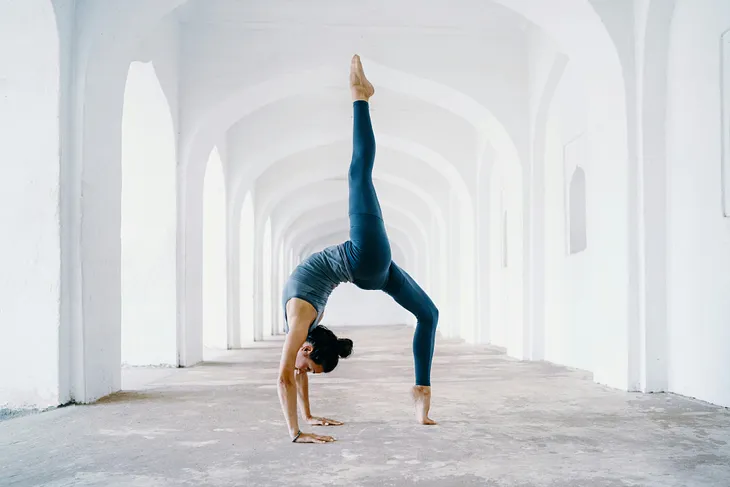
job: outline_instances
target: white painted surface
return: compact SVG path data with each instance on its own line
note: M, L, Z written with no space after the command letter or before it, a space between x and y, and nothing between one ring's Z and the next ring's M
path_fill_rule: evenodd
M586 182L585 173L579 165L572 173L568 194L569 216L569 254L576 254L585 250L587 246L587 241L586 228L587 224L586 193Z
M217 349L227 349L226 307L226 240L225 209L226 202L225 183L221 158L217 146L210 153L204 182L203 257L204 255L203 276L203 344L206 348Z
M350 157L351 115L345 72L351 53L360 51L378 92L371 105L378 144L377 186L398 258L429 292L441 310L440 330L447 335L503 345L513 357L541 358L590 370L596 381L616 387L661 390L671 390L728 405L727 350L728 226L723 214L722 167L721 84L721 35L730 28L727 2L677 0L673 18L665 1L612 2L516 0L445 2L398 1L387 14L372 5L316 1L281 9L264 2L160 0L128 3L120 11L108 3L55 1L54 6L65 11L60 49L51 38L53 17L46 2L13 2L0 18L4 46L27 46L24 51L0 47L0 89L7 93L0 116L3 160L36 162L12 165L2 191L4 223L14 237L4 251L6 275L29 276L21 282L9 282L0 297L1 324L14 338L0 360L26 360L31 342L42 358L33 358L27 379L0 378L0 404L9 393L38 405L60 396L88 402L119 389L124 303L130 299L121 262L123 138L122 112L125 79L130 61L151 62L172 116L159 138L150 129L130 150L151 158L170 158L169 125L177 141L176 340L180 364L191 365L202 359L204 322L207 342L222 347L278 330L280 288L293 260L346 230L344 177ZM346 286L333 296L327 316L354 323L348 312L362 306L379 314L356 313L365 321L402 322L376 293L352 292ZM569 180L578 164L586 174L586 250L570 255ZM203 184L208 155L218 143L225 168L227 197L204 219ZM58 265L58 148L62 153L63 276ZM169 260L164 283L156 287L162 322L169 331ZM136 254L153 260L154 248L170 247L159 226L147 232L151 252ZM169 337L148 344L153 353L170 357ZM214 253L204 226L220 218ZM59 51L66 85L58 94ZM206 254L214 257L216 278L211 280ZM63 296L64 319L58 322L58 296ZM557 59L567 64L551 82ZM34 328L15 325L27 316ZM500 265L506 240L507 267ZM59 123L58 106L67 112Z
M720 37L730 26L730 3L721 0L677 1L672 28L669 56L668 121L667 153L669 168L668 237L669 384L670 390L730 407L730 328L727 321L730 316L730 227L722 211L721 177L720 166L722 145L720 83Z
M48 0L33 0L20 2L3 2L0 6L0 163L4 170L0 182L0 225L4 230L0 248L0 407L49 407L59 402L60 249L59 214L59 44L53 8Z
M240 288L241 292L240 305L241 340L242 344L249 343L254 341L254 262L255 257L254 252L254 234L255 228L254 217L253 198L249 192L244 201L241 215L240 238Z
M263 288L261 296L262 302L263 316L262 329L265 336L271 336L274 325L273 320L273 307L276 300L274 296L272 255L273 251L271 220L266 221L264 229L262 243L262 252L260 257L262 264Z
M122 130L122 216L121 221L122 363L132 365L176 365L176 265L175 258L176 218L175 169L176 161L174 128L169 107L152 63L133 62L130 67L125 90Z

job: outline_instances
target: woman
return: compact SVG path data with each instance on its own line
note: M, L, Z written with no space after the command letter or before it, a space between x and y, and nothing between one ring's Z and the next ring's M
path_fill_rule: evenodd
M342 425L338 421L310 416L307 373L328 373L336 367L340 358L346 358L352 351L352 340L339 339L329 330L319 325L329 295L341 282L352 282L361 289L385 291L398 303L417 317L417 323L413 343L415 370L415 385L412 391L416 406L417 419L422 424L436 424L428 416L430 405L430 373L438 315L438 310L432 301L411 277L391 260L391 251L372 177L375 154L375 141L369 113L369 100L375 90L365 76L359 56L355 55L351 63L350 83L354 110L353 155L349 170L349 202L350 240L309 256L292 273L282 292L287 333L280 364L278 388L280 400L293 442L302 443L322 443L334 441L333 437L300 432L297 415L297 392L304 418L312 425Z

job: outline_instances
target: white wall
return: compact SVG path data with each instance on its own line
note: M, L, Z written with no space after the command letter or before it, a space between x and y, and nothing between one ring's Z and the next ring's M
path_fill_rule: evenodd
M168 103L157 78L155 65L151 63L133 62L130 67L125 92L122 128L122 214L121 227L122 253L121 257L122 301L122 362L133 365L177 365L176 322L176 144L175 132Z
M0 332L0 407L45 407L57 404L59 399L60 254L59 213L59 42L53 8L48 0L19 1L0 4L0 163L5 170L0 182L0 224L4 230L0 245Z
M262 292L258 296L263 311L262 318L262 329L264 336L271 336L274 325L273 320L274 312L273 307L277 304L276 295L274 292L273 260L272 223L269 218L265 224L262 237L261 252L257 257L261 262L262 284Z
M228 340L226 320L226 195L222 161L217 146L210 154L205 175L204 186L203 256L203 343L205 347L223 349L228 347Z
M587 125L584 110L585 102L584 88L574 65L569 62L559 83L549 112L546 142L546 320L546 359L558 363L593 371L593 337L596 332L593 317L594 311L586 294L590 292L601 292L600 287L590 288L586 285L590 277L586 253L569 254L569 213L568 208L569 182L578 164L586 171L588 191L591 191L591 174L587 137ZM597 218L595 212L588 212L588 220ZM589 249L595 236L587 235ZM599 299L608 299L605 295Z
M254 250L255 243L254 238L255 225L254 218L253 196L249 191L242 205L239 243L240 249L240 323L241 329L240 336L242 344L254 342L254 261L255 257Z
M397 3L401 13L384 21L375 10L359 6L331 10L334 19L358 19L349 29L321 28L322 1L285 11L273 9L264 2L189 2L182 29L184 45L178 50L177 17L159 20L183 1L133 2L124 10L109 10L107 2L53 2L67 11L63 25L77 24L74 55L61 54L76 64L63 70L70 81L67 97L58 97L59 49L49 2L14 2L0 12L1 46L28 45L24 53L0 47L0 126L0 156L11 163L9 177L0 182L0 218L15 238L6 241L2 268L24 279L6 282L0 297L0 317L14 339L0 343L0 365L28 363L27 375L0 380L0 404L49 404L64 398L91 401L119 388L120 314L120 249L122 114L125 75L130 61L152 62L172 118L159 124L180 134L178 170L177 313L183 325L177 339L184 365L199 360L202 292L202 168L214 143L226 135L232 151L221 154L227 165L228 188L241 189L228 203L257 187L254 289L259 327L262 304L277 317L280 279L263 294L262 238L265 220L276 213L276 222L295 206L286 191L317 188L317 181L344 172L349 157L350 117L347 88L339 74L354 51L374 60L374 81L383 80L373 104L383 177L405 193L386 199L401 210L424 206L416 220L443 241L407 251L416 258L413 274L430 275L443 321L439 327L471 340L479 337L472 318L473 245L497 264L501 231L498 219L475 236L468 201L476 201L478 183L499 191L499 205L481 195L480 206L501 219L502 189L508 191L510 259L528 257L518 275L491 265L487 299L492 338L517 356L524 356L531 336L530 305L539 272L533 273L531 257L544 250L545 351L549 360L594 371L597 381L623 388L633 380L628 342L635 339L640 309L657 304L641 290L640 279L662 277L661 262L643 270L641 230L661 229L654 206L644 213L642 205L664 200L632 165L643 135L635 133L636 66L652 67L653 48L634 65L633 52L640 49L643 17L658 3L637 2L637 25L630 25L630 2L568 2L560 9L541 1L465 2L456 16L442 2L427 8L413 1ZM667 322L670 390L728 405L728 299L728 219L722 217L721 162L720 35L730 27L728 2L720 0L677 0L670 45L667 153ZM536 215L527 213L542 177L530 179L531 124L542 98L542 79L559 51L569 58L545 123L544 242L532 238ZM588 249L572 256L567 251L566 184L578 164L586 171ZM63 276L59 276L58 211L59 105L69 111L63 134ZM225 286L213 294L218 344L227 342ZM343 313L364 302L344 287L331 303ZM498 165L506 178L490 181L491 166L477 178L476 163L490 145L489 164ZM523 177L510 173L506 153L511 137L522 160ZM59 281L63 283L63 341L59 347ZM545 41L525 19L538 23L552 39ZM662 327L661 313L652 309L652 328ZM281 182L300 178L303 185L295 188ZM291 89L290 75L307 82ZM291 47L290 34L306 40ZM59 377L73 394L58 390ZM248 28L265 18L267 28ZM384 321L401 319L385 310ZM178 67L184 73L178 90ZM240 232L238 220L229 232Z
M723 0L679 0L676 6L672 27L669 57L667 160L669 169L668 218L669 388L673 391L730 407L730 327L727 322L730 312L730 219L723 218L721 187L721 158L720 35L730 28L730 3Z

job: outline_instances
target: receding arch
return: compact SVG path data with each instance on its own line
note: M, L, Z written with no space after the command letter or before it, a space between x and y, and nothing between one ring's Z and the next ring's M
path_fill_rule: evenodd
M341 70L330 66L324 66L319 68L281 76L233 93L200 117L183 146L184 164L195 164L220 135L226 131L237 121L251 113L279 100L300 94L305 94L318 87L331 85L331 81L340 78ZM401 71L381 65L371 59L364 59L370 74L383 87L443 108L456 114L467 120L477 129L479 134L489 134L493 144L498 150L503 151L510 160L519 162L518 152L514 143L504 127L489 110L467 95L445 85Z
M299 223L305 215L312 220L318 220L318 214L329 217L347 217L348 193L346 188L342 185L334 186L325 180L305 187L301 192L291 193L286 199L282 199L272 213L281 222L275 226L274 239L278 239L292 224ZM393 185L380 183L378 187L379 198L386 222L388 212L394 211L405 216L416 224L416 231L427 241L427 232L426 225L431 214L421 206L422 200L416 196ZM316 195L306 200L307 193Z
M228 349L228 335L226 321L226 218L225 180L221 158L218 150L215 146L210 154L204 180L203 256L203 343L205 347L219 349Z
M425 162L445 176L455 188L454 192L460 203L460 211L453 212L455 218L459 218L458 235L453 241L458 250L454 249L452 255L457 261L463 289L457 293L459 304L442 312L442 316L452 312L460 314L449 321L458 323L471 340L474 334L476 274L471 262L475 254L474 207L470 190L455 167L439 154L415 142L379 133L379 146L392 146L403 151L407 151ZM235 94L218 108L210 111L216 119L211 123L221 123L221 128L215 130L212 126L199 130L194 130L188 143L184 163L195 164L199 158L198 151L209 145L208 139L219 130L228 130L234 122L275 101L299 93L300 87L311 81L314 87L326 85L318 80L315 69L302 74L298 84L292 84L288 76L274 79ZM486 109L473 100L454 90L428 80L421 84L415 77L405 76L409 85L418 86L418 90L408 89L399 81L393 79L391 89L413 96L435 96L428 90L434 90L443 96L432 98L433 104L456 111L476 126L478 135L489 133L494 138L493 145L503 153L503 160L519 165L518 151L504 128ZM267 149L266 154L251 154L248 170L239 175L233 191L234 209L239 203L240 195L249 189L245 184L254 182L270 163L262 162L280 160L290 154L300 152L308 147L330 144L342 138L338 133L313 137L309 134L291 140L289 144L281 144ZM385 69L380 75L379 84L389 88L388 79L398 75L397 71ZM263 204L256 206L263 208L259 216L267 214ZM235 108L235 113L222 113L217 110L230 111ZM332 76L335 70L331 70L328 76ZM283 81L287 81L281 86L277 85Z
M334 171L318 164L308 165L304 169L299 165L286 172L287 178L271 178L271 193L257 184L256 195L273 194L273 198L262 197L256 201L256 209L257 233L263 232L262 224L270 217L274 216L275 205L280 204L280 199L285 195L299 194L299 190L306 191L306 185L325 178L331 179L340 175L341 169ZM435 239L438 243L438 248L441 255L446 255L448 247L447 238L449 234L445 222L442 205L426 188L422 188L403 177L390 175L387 170L379 171L376 165L375 178L401 187L424 201L424 207L428 207L440 230L435 233ZM443 303L440 307L444 323L458 323L457 319L449 319L449 314L452 309L458 309L459 305L454 301L453 306L446 300L449 279L424 279L422 275L420 281L426 287L433 281L437 287L428 290ZM473 225L473 221L469 217L473 210L469 205L469 211L455 211L453 217ZM453 251L455 255L461 255L460 264L466 265L466 274L474 272L468 258L468 252ZM448 264L446 258L440 258L436 264L438 275L445 275ZM475 288L467 284L465 292L454 295L463 301L468 301ZM257 307L257 322L263 320L262 307ZM469 321L468 312L472 307L467 304L464 321ZM462 234L452 241L456 243L463 241ZM276 213L275 219L278 223L283 216ZM295 151L280 152L281 157L286 157L287 152L297 153ZM232 205L238 205L240 201L237 196ZM319 141L308 141L315 146L319 146ZM257 277L259 283L262 287L262 277ZM297 201L297 205L301 205L303 201ZM342 190L347 187L343 182ZM305 199L311 196L304 194ZM431 273L429 268L426 275ZM239 188L250 187L246 185ZM467 277L466 282L471 282Z
M469 189L456 168L444 157L432 150L416 142L385 134L378 134L378 147L389 148L412 156L416 159L424 162L430 168L443 177L445 182L452 187L460 202L465 222L473 221L473 208ZM240 201L245 193L265 171L276 163L298 153L318 147L322 147L350 141L341 138L338 134L325 134L318 139L308 138L297 143L277 145L265 154L250 154L251 167L258 168L254 171L239 174L235 182L232 196L234 203ZM314 171L310 166L305 169L295 168L297 176L283 180L269 198L261 200L259 215L268 215L278 198L296 189L322 178L340 176L343 167L333 164L332 169ZM435 211L439 207L432 195L387 168L376 165L373 172L374 177L400 185L421 196ZM437 211L436 215L443 223L443 211Z
M176 139L170 109L152 63L132 62L129 68L125 90L122 122L121 281L122 363L134 365L177 365L176 314Z
M448 162L437 153L417 143L395 137L385 137L383 141L380 137L380 145L393 148L399 152L407 152L419 160L427 159L427 165L447 179L451 178L456 185L450 193L455 198L456 206L444 208L448 202L441 203L425 190L402 177L390 174L388 170L382 170L376 165L374 177L403 187L423 199L431 210L441 230L437 234L443 255L449 255L458 263L453 269L455 276L459 276L461 289L457 292L454 285L449 285L449 279L437 280L440 288L431 290L436 297L445 299L445 304L440 307L443 322L449 326L456 326L472 340L474 336L475 292L475 272L471 260L475 252L474 210L468 188L456 171L450 172L443 169ZM315 177L308 165L306 171L296 168L287 173L288 177L277 181L274 194L289 194ZM322 140L305 140L300 147L290 147L276 150L278 155L273 160L291 155L313 146L329 145L344 140L327 138ZM277 197L257 201L257 221L263 222L271 213L269 209ZM440 275L446 275L447 259L441 259L439 263ZM447 226L445 208L452 227ZM317 178L321 178L324 173L316 172ZM254 161L259 156L251 155ZM453 291L448 299L450 287ZM234 200L233 204L237 205L239 200ZM290 185L289 181L297 181Z
M414 239L413 255L408 257L412 265L410 271L418 280L422 287L432 293L434 299L443 297L441 286L448 279L435 277L441 275L444 257L446 231L439 231L432 238L431 229L433 216L418 197L396 186L376 181L386 224L394 223L400 225ZM344 228L348 228L347 213L347 189L335 181L321 181L305 187L299 192L290 193L286 199L281 200L273 212L278 222L273 233L274 242L300 228L312 230L323 222L336 221ZM443 308L448 308L444 303Z

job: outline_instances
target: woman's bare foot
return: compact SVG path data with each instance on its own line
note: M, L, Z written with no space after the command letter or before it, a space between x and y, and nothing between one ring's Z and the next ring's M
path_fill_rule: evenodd
M416 410L416 417L419 423L425 425L436 425L437 423L429 418L428 415L430 408L431 394L431 390L430 386L414 386L412 390L412 397L414 401Z
M364 101L368 101L375 91L373 86L366 78L359 55L354 55L351 62L350 84L353 101L363 100Z

